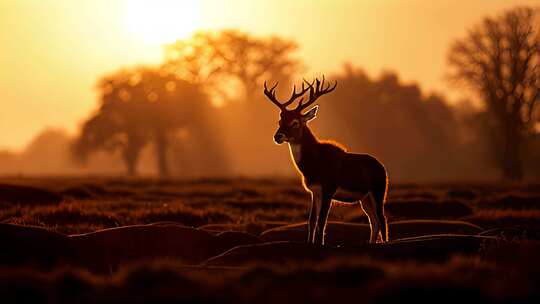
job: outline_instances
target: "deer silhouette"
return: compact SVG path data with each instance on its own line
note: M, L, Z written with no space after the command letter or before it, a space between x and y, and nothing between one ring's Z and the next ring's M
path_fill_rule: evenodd
M324 75L321 82L317 77L311 84L304 79L301 90L297 93L295 85L292 94L288 101L281 103L276 97L277 82L270 90L264 82L264 93L269 100L279 107L280 111L279 127L274 136L274 140L277 144L288 143L294 165L301 175L304 188L311 193L312 201L308 224L308 243L324 244L325 230L329 211L333 200L345 203L360 204L368 218L371 228L370 243L375 243L379 239L383 242L388 241L388 226L384 211L384 207L388 186L388 177L385 167L373 156L366 154L349 153L340 144L329 141L320 141L306 124L316 117L319 106L315 106L303 114L303 110L313 104L318 98L335 90L337 83L325 85ZM296 108L290 110L286 108L301 97ZM309 91L308 100L304 103L304 95Z

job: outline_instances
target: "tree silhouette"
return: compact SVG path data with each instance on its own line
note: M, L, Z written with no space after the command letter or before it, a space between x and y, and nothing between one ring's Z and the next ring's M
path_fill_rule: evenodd
M247 100L252 100L255 94L259 97L261 84L266 80L271 79L284 81L296 73L300 67L300 62L290 55L299 48L295 42L286 40L273 36L265 38L258 38L236 31L223 31L214 42L217 55L223 59L224 62L223 71L229 75L237 78L244 88L245 96Z
M149 141L154 143L158 172L161 177L169 176L168 154L169 140L181 127L193 127L204 128L205 113L210 106L209 102L198 86L182 80L175 75L158 68L141 67L131 70L125 70L103 78L99 83L98 88L101 93L101 105L97 113L86 121L82 128L81 134L75 143L73 151L78 158L83 160L91 153L102 148L111 151L120 150L126 165L128 174L132 175L136 173L136 164L142 149Z
M164 67L170 71L178 75L182 78L195 84L210 86L216 83L215 79L219 77L222 71L222 62L212 47L214 38L213 34L209 32L196 32L190 39L184 40L178 40L174 43L165 46L165 60Z
M227 89L222 87L235 83L240 84L244 94L240 97L249 100L260 94L259 90L264 80L287 80L301 68L301 62L291 56L298 48L295 42L283 39L275 36L265 37L258 37L235 30L226 30L219 32L198 32L191 38L187 40L180 40L165 47L165 66L184 78L196 83L205 85L225 95Z
M199 32L190 39L178 41L166 47L164 68L202 85L207 93L216 100L222 101L223 107L221 108L219 118L227 128L224 134L224 140L229 152L229 157L235 164L236 174L252 174L273 170L275 166L268 162L261 162L261 159L278 159L282 153L274 148L271 138L277 114L265 100L260 90L264 81L278 81L285 86L302 66L301 61L293 56L298 47L295 42L276 37L260 37L234 30L227 30L219 32ZM240 137L251 139L247 141L238 140Z
M125 72L121 72L113 77L109 77L101 82L99 86L102 93L101 106L97 113L86 121L83 125L79 136L74 143L72 151L75 157L80 161L84 162L90 154L99 150L105 150L111 152L119 150L125 163L128 175L132 176L136 174L136 165L142 149L150 139L149 133L144 127L144 108L143 104L137 104L136 100L131 98L131 85L120 80L126 78Z
M320 113L321 119L314 126L320 125L321 138L333 138L349 147L351 151L371 153L382 160L389 170L391 177L403 180L431 180L438 177L456 178L462 173L462 166L458 168L456 154L459 139L456 134L457 122L452 109L443 97L433 94L424 96L416 84L403 84L395 73L387 72L376 78L369 77L363 70L346 64L343 71L328 78L338 82L338 89L332 94L328 95L321 105Z
M482 23L471 29L466 37L455 42L450 51L448 58L451 78L459 83L464 83L476 91L481 97L490 116L490 127L493 146L498 164L505 178L516 180L523 178L523 150L526 140L534 131L535 123L538 119L536 105L540 95L540 36L536 15L536 11L531 8L516 8L496 17L488 17Z

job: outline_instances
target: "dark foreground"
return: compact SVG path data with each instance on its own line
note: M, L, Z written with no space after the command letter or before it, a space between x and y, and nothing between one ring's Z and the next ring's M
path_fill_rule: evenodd
M306 231L304 222L308 213L309 197L295 180L214 179L186 181L174 181L106 179L26 179L0 179L0 302L131 303L152 303L172 301L258 303L351 301L381 303L428 302L432 303L479 302L540 302L540 185L448 184L419 185L411 184L392 185L386 210L390 221L390 243L368 245L369 228L359 206L334 205L327 231L327 246L305 245Z

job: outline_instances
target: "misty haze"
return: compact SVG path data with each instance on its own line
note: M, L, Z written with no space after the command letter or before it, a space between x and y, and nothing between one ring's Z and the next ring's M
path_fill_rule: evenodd
M361 302L373 303L469 301L475 303L537 302L540 297L540 87L540 8L538 0L503 0L439 1L417 0L256 1L240 0L148 0L76 1L0 0L0 244L0 303L89 303L172 302L252 303Z

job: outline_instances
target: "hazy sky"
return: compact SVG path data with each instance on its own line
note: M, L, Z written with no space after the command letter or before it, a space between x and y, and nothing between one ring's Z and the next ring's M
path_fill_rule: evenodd
M345 61L353 62L375 75L384 70L396 70L405 81L416 81L427 91L439 91L458 96L444 81L446 53L451 42L465 34L467 29L487 15L518 5L540 5L540 0L297 0L204 0L198 1L134 0L0 0L0 148L21 149L37 133L47 127L61 127L73 132L84 118L96 107L95 83L99 77L127 65L159 62L162 54L160 43L176 35L184 37L195 29L237 28L255 34L276 34L297 40L301 48L298 54L307 64L311 73L327 73L338 70Z

